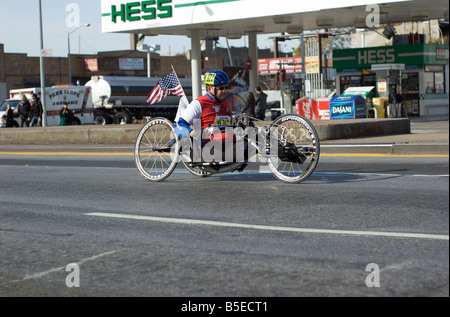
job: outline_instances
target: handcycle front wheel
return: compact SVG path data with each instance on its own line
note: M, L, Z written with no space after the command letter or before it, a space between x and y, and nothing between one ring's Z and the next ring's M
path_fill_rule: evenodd
M270 127L271 154L268 158L268 165L273 175L281 181L289 183L299 183L309 178L314 171L318 163L320 154L320 146L318 134L311 122L302 116L294 114L288 114L279 117L274 121Z
M134 155L136 166L142 176L148 180L157 182L162 181L169 177L175 168L179 159L179 142L172 123L167 118L158 117L150 120L142 127L137 137L135 145Z

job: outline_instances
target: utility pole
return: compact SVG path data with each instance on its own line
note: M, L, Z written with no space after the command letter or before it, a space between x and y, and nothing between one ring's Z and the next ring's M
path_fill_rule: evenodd
M72 85L72 79L71 64L71 60L70 43L70 35L82 27L89 27L90 25L91 24L87 23L85 24L74 29L74 30L70 32L69 31L67 36L68 44L68 55L69 73L69 84Z
M326 33L319 33L317 39L318 39L319 51L319 74L323 74L324 78L325 81L327 77L326 74L326 70L324 73L322 70L323 65L322 60L322 39L324 38L328 38L328 30L326 30ZM327 67L327 66L328 65L324 66Z
M285 37L274 37L274 58L276 58L280 57L279 50L279 42L283 42L285 41Z
M47 123L46 103L45 96L45 69L43 52L44 48L43 39L43 34L42 13L41 0L39 0L39 10L40 32L40 75L41 93L41 97L40 97L43 110L42 119L42 127L46 127Z

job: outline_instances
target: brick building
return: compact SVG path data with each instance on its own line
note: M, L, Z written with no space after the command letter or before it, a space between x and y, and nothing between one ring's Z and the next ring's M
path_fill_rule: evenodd
M147 53L134 50L99 52L95 55L89 54L71 54L71 61L72 83L83 85L94 75L115 76L128 76L147 77ZM9 90L19 88L40 87L40 66L39 57L30 57L26 54L4 52L4 45L0 43L0 100L7 99ZM248 56L248 49L231 47L230 50L223 48L206 49L202 52L204 70L211 69L223 69L232 76L246 67ZM188 51L187 55L163 56L155 53L151 53L151 75L157 77L161 77L171 72L173 67L180 78L191 78L191 68ZM46 86L63 85L69 84L69 63L67 57L44 57ZM270 50L266 49L259 52L261 59L271 55ZM229 59L230 54L234 60L232 68ZM211 48L209 41L205 47Z

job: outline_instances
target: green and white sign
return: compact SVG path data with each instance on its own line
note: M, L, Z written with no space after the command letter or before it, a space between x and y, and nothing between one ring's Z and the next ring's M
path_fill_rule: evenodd
M428 44L415 44L411 45L404 45L351 49L333 50L333 68L337 69L338 72L342 72L342 70L355 68L359 69L364 68L370 68L374 65L381 64L394 64L419 65L422 67L426 64L448 64L448 60L437 59L437 52L441 49L447 47L448 49L448 45Z
M355 7L355 0L325 1L310 1L288 0L267 1L257 0L145 0L141 1L125 0L101 0L102 24L102 32L124 32L131 31L160 30L164 28L171 28L171 34L179 34L191 27L195 27L207 30L211 30L211 24L232 21L246 21L253 19L272 17L281 17L285 15L293 16L297 14L350 7ZM374 5L375 0L358 0L358 6ZM404 0L378 0L377 4L406 1ZM264 28L265 24L260 26Z
M420 94L419 96L420 100L447 100L447 102L449 98L449 94L442 93L440 94Z
M122 22L129 22L145 20L153 20L157 18L169 18L173 16L173 11L172 0L149 0L145 1L135 1L131 2L123 3L119 5L111 5L111 11L102 15L111 17L111 22L116 24L119 20Z
M220 19L226 19L228 14L235 13L235 17L239 17L235 10L240 3L256 2L253 0L208 0L204 1L186 0L146 0L142 1L120 0L101 0L102 12L102 28L103 32L121 32L164 28L180 26L199 23L209 23L214 22L220 15Z

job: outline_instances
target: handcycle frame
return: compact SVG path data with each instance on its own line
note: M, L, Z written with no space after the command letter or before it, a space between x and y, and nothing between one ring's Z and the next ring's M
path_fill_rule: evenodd
M197 147L201 152L205 147L195 146L198 139L180 138L176 134L174 125L167 118L154 118L143 125L136 139L134 156L136 165L142 176L151 181L161 181L169 177L180 161L190 173L200 177L206 177L213 174L237 171L242 172L249 163L261 163L268 164L270 170L277 179L289 183L299 183L309 178L317 166L320 155L320 145L318 135L314 127L309 120L299 115L293 114L287 114L276 118L270 126L255 127L251 122L252 118L245 115L234 115L232 126L211 127L209 132L206 128L202 132L203 140L207 134L212 139L217 133L230 132L230 128L236 137L233 141L233 149L237 151L236 141L244 142L247 155L246 159L235 161L236 157L232 160L212 159L204 159L203 152L199 160L194 158L193 153ZM254 130L256 138L249 137Z

